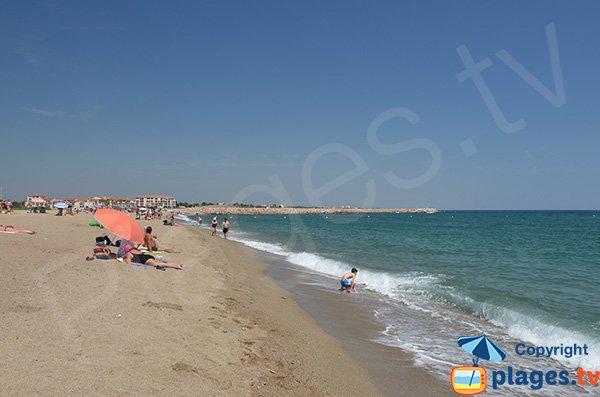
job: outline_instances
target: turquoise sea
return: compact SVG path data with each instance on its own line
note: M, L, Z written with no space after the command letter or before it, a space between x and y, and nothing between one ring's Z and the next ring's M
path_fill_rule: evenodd
M471 357L456 346L458 336L486 334L509 352L510 364L528 368L549 369L553 367L600 369L600 211L443 211L435 214L293 215L233 216L230 237L256 249L268 252L296 265L299 270L313 272L322 282L324 288L337 288L339 275L357 266L359 293L371 295L369 308L386 329L378 341L414 352L417 364L436 369L445 377L449 365L468 365ZM589 345L590 355L565 358L547 359L517 356L514 352L515 344L521 342L530 345L554 346L574 344Z

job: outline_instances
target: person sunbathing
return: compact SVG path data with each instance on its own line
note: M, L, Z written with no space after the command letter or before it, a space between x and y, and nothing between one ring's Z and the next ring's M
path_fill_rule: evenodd
M146 231L144 238L144 243L148 250L151 251L157 251L161 250L168 253L178 253L174 249L170 248L163 247L158 244L156 236L152 235L152 227L148 226L145 231Z
M184 266L180 264L169 262L163 262L156 260L154 256L146 254L144 254L130 245L125 247L125 254L123 258L127 263L132 264L143 264L155 266L158 269L162 267L167 267L182 270L184 269Z
M1 225L0 226L0 232L8 233L23 234L28 234L32 235L36 233L35 231L22 229L24 230L19 229L15 229L14 226L10 225L5 226Z

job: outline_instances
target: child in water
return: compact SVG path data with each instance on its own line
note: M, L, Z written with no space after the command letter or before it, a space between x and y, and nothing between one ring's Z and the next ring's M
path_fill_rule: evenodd
M348 293L355 292L355 282L358 270L356 268L352 268L351 271L346 273L341 276L341 281L340 279L341 286L340 290L348 292Z

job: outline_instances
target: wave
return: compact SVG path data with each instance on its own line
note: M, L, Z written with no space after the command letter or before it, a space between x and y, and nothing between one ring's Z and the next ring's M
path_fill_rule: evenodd
M589 355L575 356L569 358L562 356L555 356L554 359L573 367L600 368L600 352L594 350L600 346L600 340L584 333L562 327L532 313L527 314L506 308L486 303L473 302L473 311L481 318L507 331L508 335L514 338L533 345L542 346L571 345L576 344L580 345L587 344L593 351Z
M370 270L360 269L357 279L358 283L368 289L385 295L392 298L400 298L400 291L415 290L424 290L436 285L441 281L441 277L418 272L414 272L395 274ZM297 253L286 250L282 245L241 238L231 238L233 240L255 249L284 257L284 259L291 263L311 270L326 276L337 278L351 269L353 265L345 262L328 258L315 253L305 252L301 252Z
M180 214L176 214L178 215L174 215L174 219L175 219L182 222L191 223L195 221L191 219L191 218L186 215Z
M436 275L419 272L391 273L363 268L359 270L357 281L360 287L382 294L412 309L423 313L435 319L446 319L455 325L459 323L469 324L473 332L485 329L491 330L486 323L504 330L504 337L498 336L507 342L510 338L532 344L543 346L553 346L562 343L566 345L576 343L580 345L587 343L592 349L600 347L600 341L596 338L554 324L548 319L485 302L480 302L458 292L451 286L443 284L451 277L440 274ZM325 257L316 253L306 252L290 252L283 245L237 237L232 239L252 248L279 256L289 262L331 278L337 278L354 267L350 263ZM596 368L600 367L600 355L594 352L587 356L555 357L559 362L573 367ZM466 310L472 320L465 319L462 310ZM484 321L480 324L472 322L477 318Z
M266 252L277 255L286 257L291 254L290 252L285 250L281 245L275 244L258 241L242 239L235 237L231 237L230 239L241 243L247 246L261 251ZM241 233L237 233L238 235Z

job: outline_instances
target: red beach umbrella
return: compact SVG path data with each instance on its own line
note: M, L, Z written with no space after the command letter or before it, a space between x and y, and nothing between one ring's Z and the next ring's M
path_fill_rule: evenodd
M139 223L134 219L128 216L126 212L112 209L98 209L95 214L95 218L109 231L122 238L137 243L142 243L144 238L144 233Z

